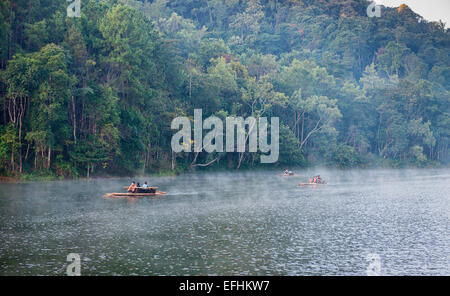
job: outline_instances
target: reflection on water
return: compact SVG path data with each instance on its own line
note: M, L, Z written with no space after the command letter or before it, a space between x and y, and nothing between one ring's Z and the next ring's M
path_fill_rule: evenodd
M68 264L65 259L69 253L79 253L81 257L81 275L365 275L368 264L365 257L372 252L381 257L381 273L385 275L450 275L450 170L402 170L334 171L318 170L308 172L299 170L299 177L279 177L275 171L228 173L192 174L175 177L149 178L150 183L169 193L164 198L148 199L103 199L103 193L120 191L131 179L101 179L90 181L70 181L17 184L0 184L0 275L64 275ZM316 187L297 187L297 183L306 181L313 173L320 173L330 184Z

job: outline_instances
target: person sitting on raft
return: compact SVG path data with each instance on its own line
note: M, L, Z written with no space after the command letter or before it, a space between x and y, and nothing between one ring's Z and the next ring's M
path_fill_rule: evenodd
M129 187L128 188L128 192L134 193L136 189L136 185L134 181L133 181Z
M143 187L137 187L135 192L138 193L155 193L157 189L149 187L147 182L143 182L145 183L141 186Z
M323 182L321 178L320 179L320 175L316 175L318 176L314 176L313 179L310 179L310 183L313 184L323 184Z
M283 175L288 176L294 175L295 174L291 171L286 169L283 174Z
M313 178L308 181L312 184L316 184L320 182L319 181L320 176L314 176Z

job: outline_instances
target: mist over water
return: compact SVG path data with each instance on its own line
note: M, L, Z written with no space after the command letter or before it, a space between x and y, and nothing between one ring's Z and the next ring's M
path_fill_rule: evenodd
M108 192L122 192L132 179L104 179L15 184L0 184L0 275L65 275L67 265L66 258L69 253L81 254L81 275L366 275L368 253L376 253L381 257L381 275L450 275L450 170L351 170L347 171L316 169L312 170L297 170L298 177L281 177L279 171L188 174L174 177L134 178L139 182L146 181L169 194L156 198L138 198L106 199L102 196ZM323 186L295 186L300 182L306 182L313 174L318 174L329 183Z

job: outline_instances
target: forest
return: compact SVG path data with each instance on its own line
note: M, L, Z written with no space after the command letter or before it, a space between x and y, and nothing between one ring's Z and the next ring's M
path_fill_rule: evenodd
M243 169L262 167L286 168L316 166L344 168L361 167L440 167L449 165L450 117L450 31L443 22L428 22L405 5L394 8L382 7L381 17L368 17L366 9L371 2L364 0L141 0L81 1L81 17L67 17L67 0L0 0L0 176L24 178L68 178L122 175L180 173L188 170ZM273 164L261 164L257 153L200 152L196 153L172 152L170 143L174 131L170 127L172 119L179 116L193 117L195 109L202 109L204 118L213 115L223 119L229 116L280 117L280 158Z

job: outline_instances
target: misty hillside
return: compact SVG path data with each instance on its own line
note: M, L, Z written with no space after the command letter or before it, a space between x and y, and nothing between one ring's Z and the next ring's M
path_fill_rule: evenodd
M170 144L174 131L170 129L171 120L178 116L192 117L196 108L203 109L203 118L213 115L223 119L228 116L280 117L280 158L274 165L279 168L320 165L343 168L358 167L446 166L449 162L450 116L450 30L442 23L428 22L405 5L395 8L382 7L380 17L368 17L366 10L371 2L363 0L285 0L229 0L81 1L81 17L67 17L67 1L55 0L1 0L0 9L0 175L30 177L73 177L89 175L117 175L216 168L236 169L261 166L258 153L173 153Z

